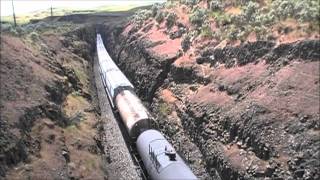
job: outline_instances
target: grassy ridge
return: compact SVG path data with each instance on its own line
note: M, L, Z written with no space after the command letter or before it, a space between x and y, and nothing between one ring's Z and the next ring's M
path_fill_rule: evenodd
M63 8L53 8L53 15L56 16L61 16L71 14L78 14L99 13L108 12L123 11L127 11L134 8L141 6L137 4L124 4L122 5L107 5L94 8L90 9L83 9ZM50 9L45 9L47 10L43 10L35 11L30 13L19 15L16 16L16 20L18 24L25 24L30 22L30 20L35 19L42 19L51 15L50 13ZM1 16L1 22L6 22L13 23L13 17L11 16Z

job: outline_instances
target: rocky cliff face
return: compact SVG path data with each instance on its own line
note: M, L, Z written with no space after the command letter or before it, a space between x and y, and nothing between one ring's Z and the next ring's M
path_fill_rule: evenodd
M275 178L292 179L318 179L320 165L317 160L319 153L319 76L320 40L312 39L280 44L273 41L258 41L226 45L212 41L201 41L192 45L191 50L197 53L184 52L183 44L180 38L173 39L163 24L157 25L154 20L147 19L139 29L132 23L120 26L104 36L107 43L107 48L112 57L135 86L137 93L146 103L155 116L155 126L161 130L189 161L190 165L196 174L202 179L211 177L225 179Z

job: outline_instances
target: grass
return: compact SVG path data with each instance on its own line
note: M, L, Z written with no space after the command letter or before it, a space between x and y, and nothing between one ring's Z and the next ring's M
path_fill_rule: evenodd
M124 5L120 5L106 6L102 6L94 10L96 12L110 12L123 11L127 11L134 8L139 7L139 5L131 4L126 4Z
M78 130L77 126L73 124L74 125L70 125L65 128L66 131L70 133L74 133L75 131L79 131Z
M85 162L85 166L89 169L93 169L97 168L96 165L96 160L92 158L89 157L89 159L86 159Z
M80 69L77 68L74 68L75 73L76 75L79 79L80 83L84 85L84 86L88 86L89 80L87 79L89 79L85 71L83 70L85 69L80 68L82 69L78 68Z
M208 38L212 38L213 37L213 33L210 27L209 26L206 26L202 27L200 35L203 37Z
M160 102L158 109L159 107L159 111L162 116L168 116L172 111L170 107L167 103L163 102L161 104Z
M212 11L214 12L209 12L209 17L215 18L215 20L220 24L218 25L222 25L230 22L231 20L231 19L230 15L229 15L222 11Z
M110 12L123 11L127 11L134 8L141 6L137 4L125 4L123 5L114 5L102 6L95 8L91 9L83 10L68 8L53 8L53 15L56 16L60 16L72 14L80 14L99 13ZM26 14L17 15L16 18L17 24L22 25L22 24L26 24L30 22L30 20L42 19L51 15L50 13L50 9L45 9L47 10L42 10L36 11ZM13 23L13 18L10 14L10 16L1 16L1 22L6 22Z
M34 20L38 19L42 19L46 17L50 16L50 9L45 10L36 11L26 14L16 15L16 18L17 24L25 24L30 22L30 20L34 19ZM54 16L60 16L70 14L73 12L71 11L73 10L69 9L53 8ZM13 17L11 16L1 16L1 21L6 22L13 22Z

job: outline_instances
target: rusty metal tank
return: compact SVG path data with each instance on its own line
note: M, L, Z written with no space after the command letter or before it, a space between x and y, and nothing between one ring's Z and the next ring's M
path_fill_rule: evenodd
M121 90L116 96L115 100L115 104L124 123L130 136L131 137L135 139L137 138L139 134L143 132L145 130L150 129L150 116L147 109L145 108L140 99L136 96L134 92L130 90Z
M127 78L113 61L106 50L104 45L100 34L98 34L97 37L97 53L99 62L100 72L101 78L106 90L108 97L113 108L115 108L114 104L114 100L117 94L117 93L123 89L131 89L135 88L133 86Z

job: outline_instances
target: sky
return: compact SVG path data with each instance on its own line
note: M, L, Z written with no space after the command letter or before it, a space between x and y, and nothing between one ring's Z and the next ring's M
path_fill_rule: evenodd
M13 0L16 15L23 14L25 14L31 12L39 10L44 10L50 8L51 4L51 2L54 8L61 7L65 7L77 9L88 9L100 6L109 5L133 4L135 4L148 5L157 2L163 2L166 0L110 0L90 0L92 1L86 0ZM5 16L12 15L12 1L10 0L1 0L1 16Z

